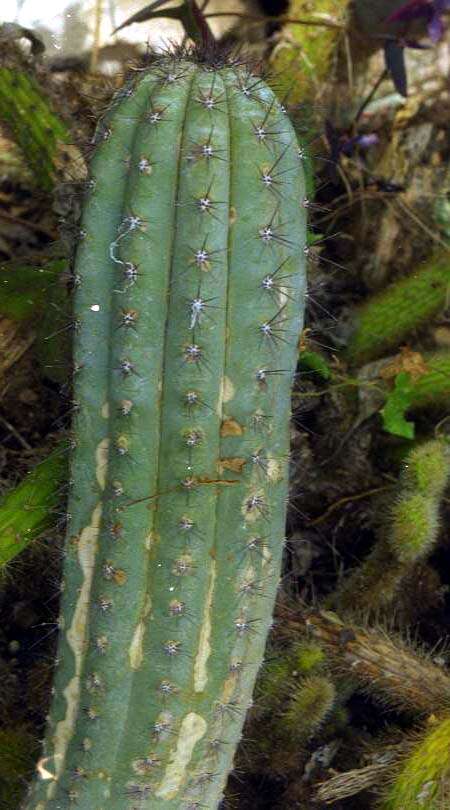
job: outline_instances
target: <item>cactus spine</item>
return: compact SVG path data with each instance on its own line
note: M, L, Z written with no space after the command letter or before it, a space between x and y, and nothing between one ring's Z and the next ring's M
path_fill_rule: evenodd
M280 569L287 495L290 397L304 295L306 185L294 130L270 88L239 64L216 65L185 56L161 58L122 90L98 128L90 183L74 270L76 319L74 396L77 403L71 470L70 520L66 545L60 647L41 778L33 784L28 810L60 810L75 800L78 810L218 807L264 651Z

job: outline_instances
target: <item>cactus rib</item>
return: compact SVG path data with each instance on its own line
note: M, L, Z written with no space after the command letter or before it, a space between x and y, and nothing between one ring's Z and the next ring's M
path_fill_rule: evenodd
M60 810L74 800L79 810L218 807L263 655L280 571L287 497L290 397L304 297L305 181L294 130L272 91L246 68L233 63L217 66L167 55L137 75L120 93L97 130L90 185L75 264L75 399L77 403L71 469L70 524L67 538L58 665L40 778L33 783L27 810ZM261 125L271 132L270 144L254 134Z

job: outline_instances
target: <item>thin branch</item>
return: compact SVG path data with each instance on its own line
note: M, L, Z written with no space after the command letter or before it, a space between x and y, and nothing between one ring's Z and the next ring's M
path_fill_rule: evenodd
M341 30L345 30L345 25L339 23L330 19L302 19L283 16L265 16L248 14L241 12L233 12L215 12L204 15L208 18L233 17L258 22L265 24L268 22L277 22L283 25L287 24L296 25L320 27L324 27Z

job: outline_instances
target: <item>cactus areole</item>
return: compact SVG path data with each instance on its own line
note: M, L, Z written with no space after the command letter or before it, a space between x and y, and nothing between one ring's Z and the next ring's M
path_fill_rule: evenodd
M162 57L141 71L119 92L97 129L74 273L75 343L73 449L58 658L46 739L26 805L27 810L122 810L218 808L264 652L280 571L287 503L290 400L305 293L306 196L302 159L291 122L271 89L247 67L233 61L219 63L187 53Z

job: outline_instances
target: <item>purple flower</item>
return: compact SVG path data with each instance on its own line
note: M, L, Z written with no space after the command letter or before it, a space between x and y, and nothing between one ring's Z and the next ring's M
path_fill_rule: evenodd
M349 156L353 154L355 150L355 147L359 146L360 148L367 149L379 143L379 137L374 133L363 135L358 135L347 139L345 135L341 137L340 151L344 154Z
M442 38L444 27L442 16L445 11L450 9L450 0L410 0L387 18L386 22L408 22L422 18L426 21L429 36L433 43L437 43Z

